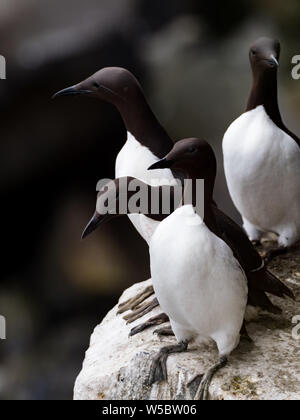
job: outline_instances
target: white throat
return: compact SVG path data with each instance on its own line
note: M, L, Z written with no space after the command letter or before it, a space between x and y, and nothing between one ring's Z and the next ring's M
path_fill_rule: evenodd
M148 147L144 146L129 132L127 132L127 141L119 153L116 159L116 167L115 171L116 177L122 177L129 176L137 178L153 186L164 185L172 181L172 185L174 185L174 177L170 169L164 169L153 171L148 171L149 166L158 161L160 159L152 153Z
M162 169L154 171L148 171L149 166L158 161L160 159L154 155L149 148L144 146L129 132L127 132L127 141L119 153L116 159L115 172L116 178L123 177L134 177L152 186L167 185L176 185L175 179L170 169ZM143 215L131 214L129 217L135 227L144 239L149 243L151 237L159 223Z

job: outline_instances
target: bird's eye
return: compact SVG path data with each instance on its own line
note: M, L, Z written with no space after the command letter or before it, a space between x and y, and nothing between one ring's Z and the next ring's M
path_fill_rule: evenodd
M192 146L191 146L188 148L188 152L191 153L197 152L195 151L197 150L196 147Z
M256 54L256 50L251 50L251 53L254 57Z
M94 87L98 88L101 86L96 82L94 82L93 85Z

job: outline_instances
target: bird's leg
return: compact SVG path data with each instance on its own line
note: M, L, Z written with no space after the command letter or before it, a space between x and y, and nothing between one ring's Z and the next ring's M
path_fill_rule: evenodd
M124 302L120 303L118 307L119 309L117 313L118 314L120 314L128 310L131 310L135 308L146 299L153 294L154 294L154 290L152 285L150 285L143 290L135 296L134 297L129 299Z
M151 301L146 303L140 307L136 310L124 316L123 319L127 321L127 324L132 322L150 312L156 307L159 305L157 298L155 298Z
M161 324L169 321L169 317L166 314L162 313L158 315L150 318L145 322L136 326L137 327L132 328L129 334L129 336L133 336L143 331L144 330L149 328L153 326L157 326Z
M174 345L167 346L160 349L160 351L156 354L152 360L149 377L148 384L151 386L153 383L158 382L163 380L167 380L167 368L166 364L168 356L173 353L177 353L181 352L186 351L188 344L187 340Z
M175 336L175 335L171 327L162 327L164 328L157 329L153 331L153 334L157 334L159 336Z
M200 384L197 390L195 395L194 400L208 400L209 392L209 387L213 377L218 371L226 365L228 361L227 356L222 356L216 364L209 369L205 375L198 375L187 385L189 386L200 376L201 380Z
M280 255L284 254L288 252L288 247L280 246L280 247L273 249L263 253L262 257L264 258L265 264L268 264L271 260Z

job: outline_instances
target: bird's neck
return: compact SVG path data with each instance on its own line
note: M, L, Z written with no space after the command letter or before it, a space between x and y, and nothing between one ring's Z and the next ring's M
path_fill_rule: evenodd
M165 130L161 125L155 116L144 98L142 98L135 104L130 104L123 102L117 105L119 111L126 127L127 131L131 133L139 143L148 148L154 155L160 159L164 157L173 147L173 143Z
M280 113L278 102L277 74L277 72L256 72L254 69L253 74L253 79L252 86L247 105L246 112L254 109L261 105L263 105L268 116L272 119L274 123L280 127L283 125L282 119Z

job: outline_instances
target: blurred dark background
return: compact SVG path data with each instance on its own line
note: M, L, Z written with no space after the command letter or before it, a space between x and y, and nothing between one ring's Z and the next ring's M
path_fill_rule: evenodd
M238 220L226 190L222 168L221 141L227 126L243 111L251 80L247 54L250 42L263 35L279 37L283 45L280 72L280 96L282 113L288 126L300 134L300 83L291 78L291 57L299 53L300 1L296 0L285 2L278 0L233 0L225 2L190 0L85 0L0 0L0 53L7 59L7 80L0 80L1 135L0 139L1 238L0 314L7 318L7 340L0 342L0 399L71 399L74 381L80 370L91 332L95 326L115 303L124 288L149 276L148 253L147 247L126 218L117 219L82 243L79 236L94 210L96 182L103 177L113 177L115 156L127 136L121 120L114 107L89 98L62 98L52 102L51 95L58 90L78 82L104 66L123 66L132 71L141 81L151 106L174 140L190 136L202 136L212 143L218 156L219 170L216 197L221 207Z

